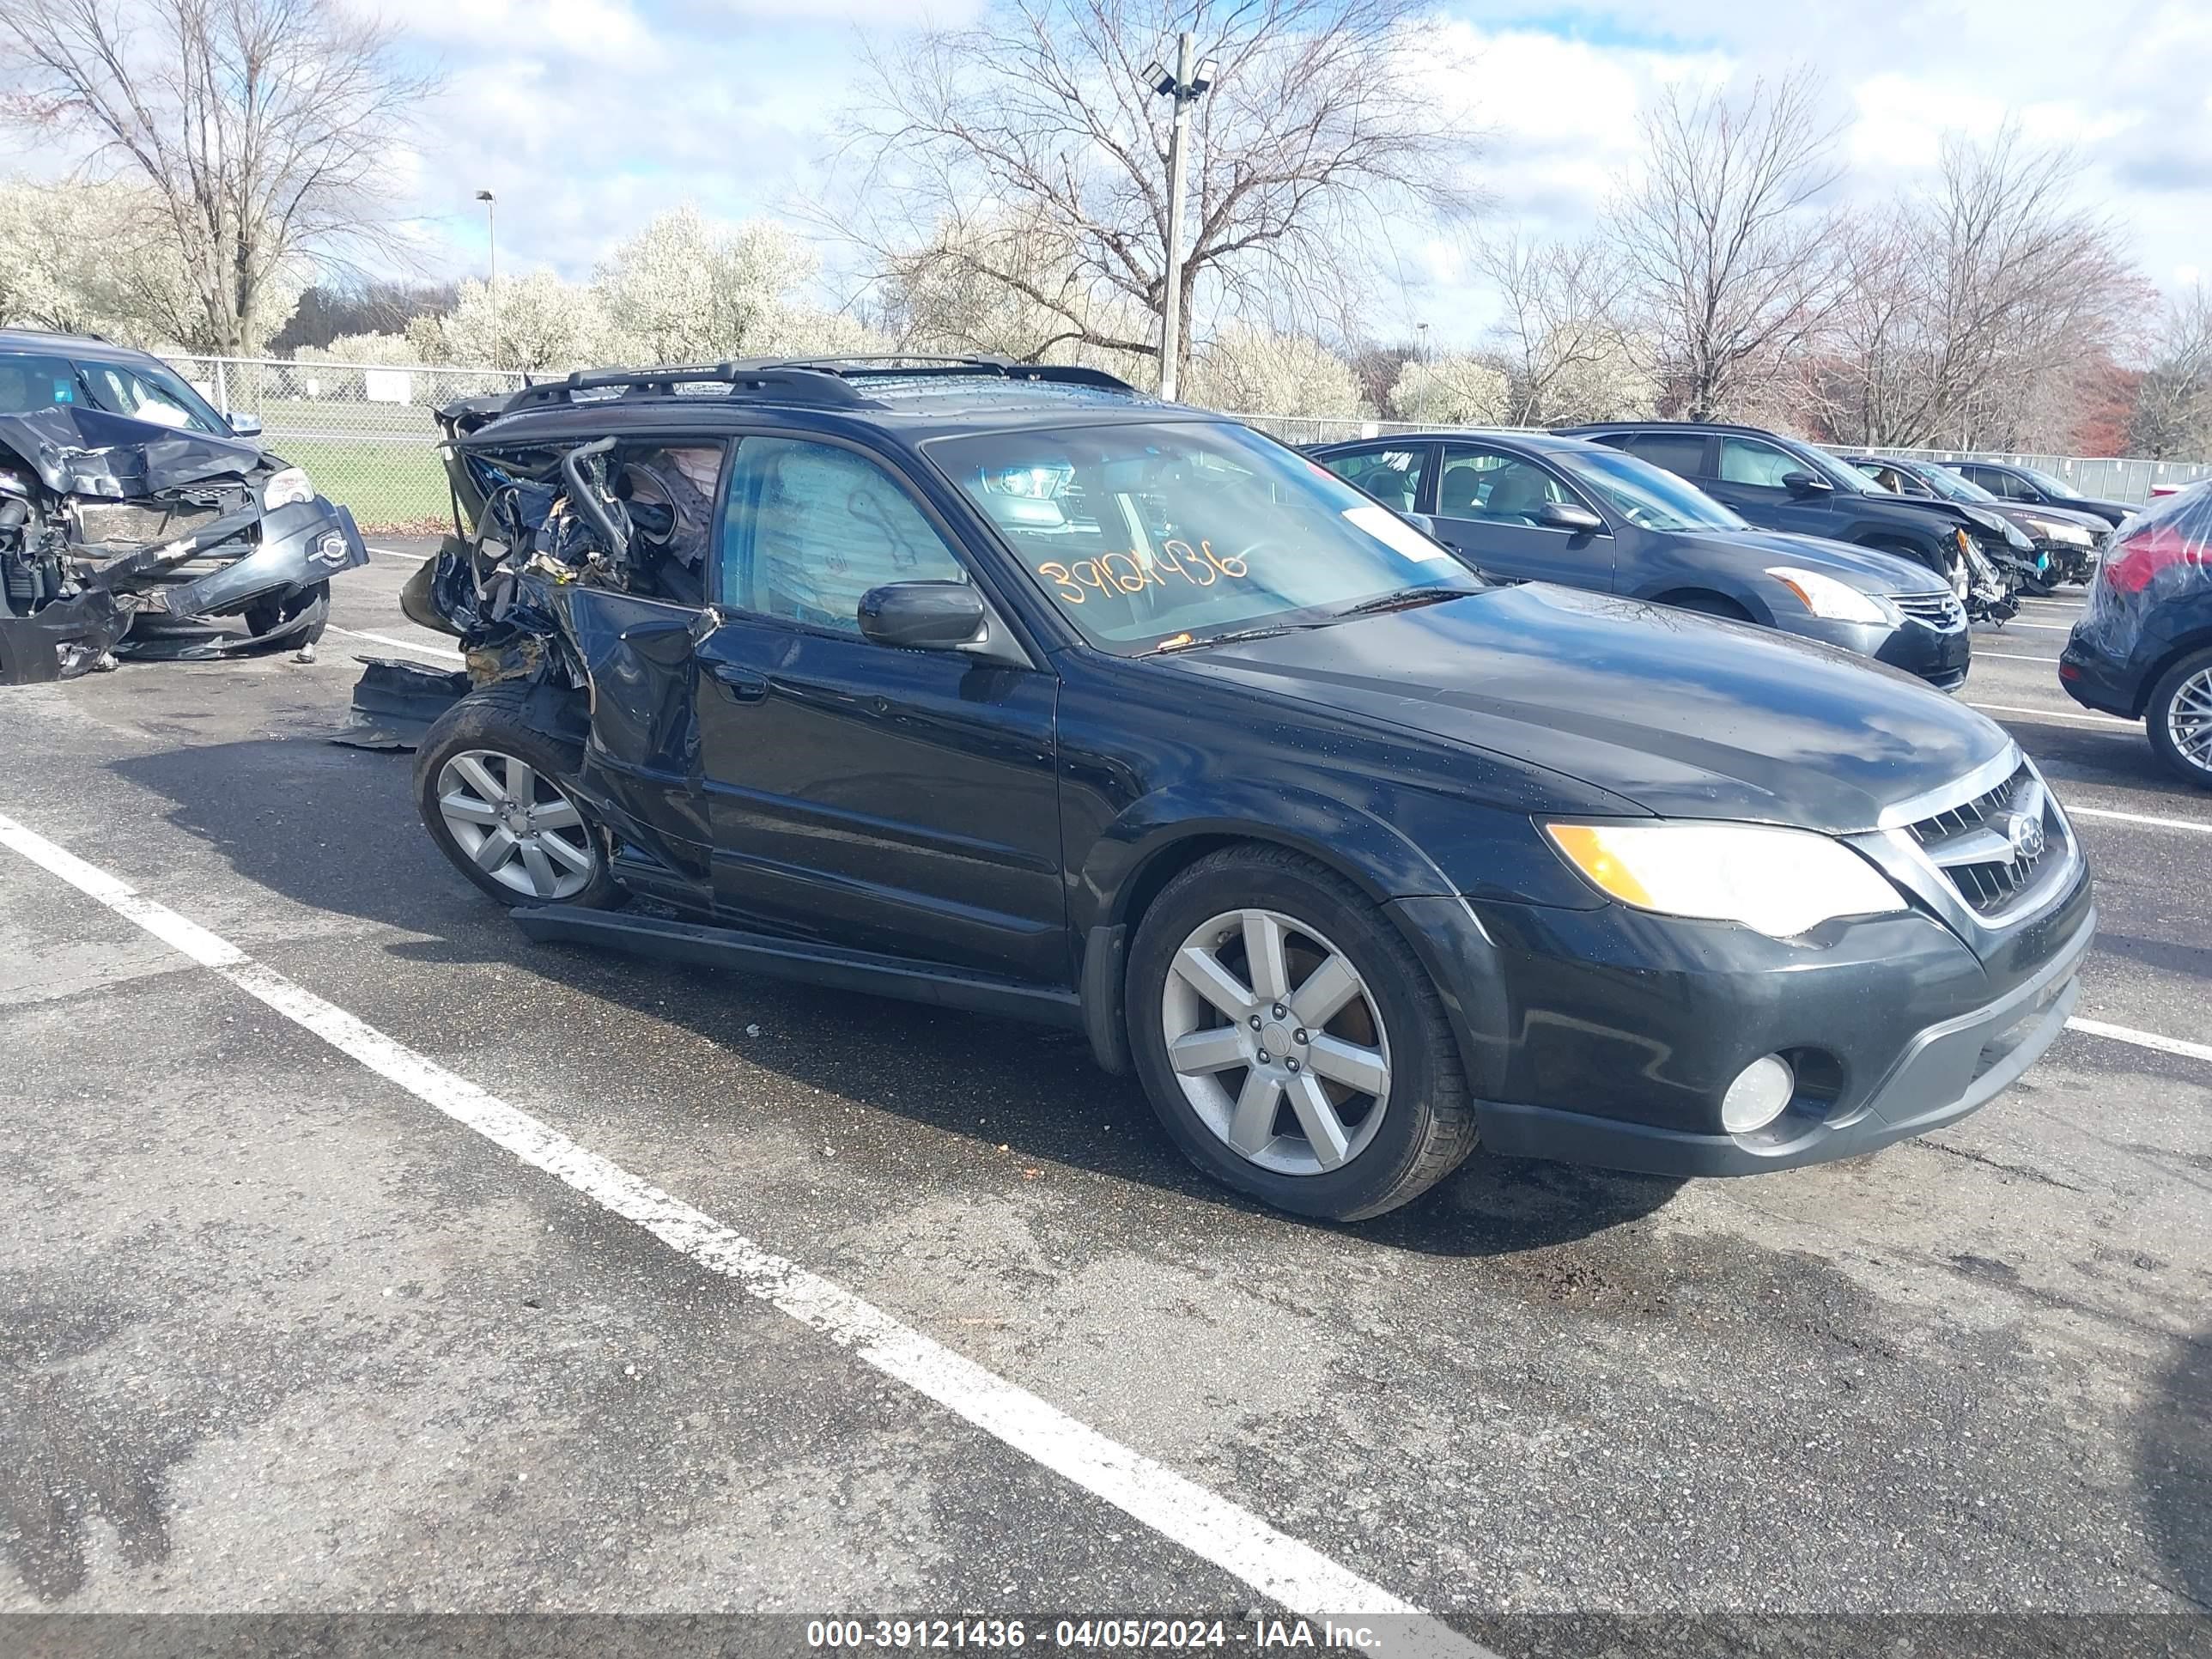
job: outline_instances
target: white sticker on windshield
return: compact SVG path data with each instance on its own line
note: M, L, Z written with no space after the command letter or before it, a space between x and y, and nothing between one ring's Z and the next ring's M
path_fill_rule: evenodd
M1344 510L1343 519L1411 561L1422 563L1456 562L1448 550L1427 539L1389 510L1378 505L1364 505Z

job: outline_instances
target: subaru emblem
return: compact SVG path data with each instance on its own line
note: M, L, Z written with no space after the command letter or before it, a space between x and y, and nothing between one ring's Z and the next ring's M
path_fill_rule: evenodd
M2014 814L2008 823L2007 833L2013 860L2021 862L2030 861L2040 857L2045 849L2046 839L2043 824L2039 817L2025 814Z

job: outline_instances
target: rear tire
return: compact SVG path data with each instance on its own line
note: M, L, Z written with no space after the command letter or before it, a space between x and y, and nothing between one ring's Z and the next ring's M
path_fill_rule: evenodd
M1285 849L1253 845L1229 848L1200 860L1164 888L1137 926L1127 979L1127 1016L1134 1066L1165 1128L1192 1162L1224 1184L1285 1211L1344 1222L1371 1218L1407 1203L1449 1174L1475 1146L1476 1122L1455 1041L1437 993L1419 957L1364 893L1322 866Z
M2172 665L2154 684L2146 702L2145 720L2152 746L2171 771L2198 788L2212 790L2212 648L2191 653Z
M580 744L540 728L527 714L529 688L516 684L497 684L470 693L433 724L416 755L414 775L418 809L433 840L459 871L493 899L509 906L560 904L597 908L615 908L628 897L610 870L607 836L571 791L582 757Z

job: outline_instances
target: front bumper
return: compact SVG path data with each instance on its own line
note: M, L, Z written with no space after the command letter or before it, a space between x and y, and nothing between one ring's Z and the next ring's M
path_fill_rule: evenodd
M1900 624L1847 623L1810 617L1794 621L1790 630L1897 668L1946 691L1955 691L1966 684L1971 665L1971 638L1963 620L1955 627L1940 627L1910 617Z
M1802 943L1785 943L1728 925L1674 921L1610 905L1589 911L1428 899L1397 902L1442 983L1468 1064L1484 1146L1500 1152L1680 1176L1752 1174L1852 1156L1963 1117L2008 1085L2055 1040L2076 999L2076 975L2096 923L2085 869L2064 896L1979 957L1948 927L1922 912L1829 924ZM1730 1081L1753 1060L1777 1052L1790 1055L1801 1079L1800 1095L1773 1125L1742 1136L1721 1130L1718 1104Z

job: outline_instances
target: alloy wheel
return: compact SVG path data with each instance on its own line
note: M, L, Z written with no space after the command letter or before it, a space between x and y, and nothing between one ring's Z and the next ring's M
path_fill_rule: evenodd
M2189 677L2177 688L2166 714L2167 733L2178 755L2198 769L2212 774L2212 667L2207 667Z
M1280 911L1246 908L1218 914L1193 930L1175 954L1162 994L1161 1016L1169 1060L1186 1098L1206 1128L1239 1157L1274 1173L1294 1176L1322 1174L1344 1166L1370 1144L1388 1109L1391 1074L1388 1035L1370 989L1346 956L1310 926Z
M444 823L458 845L486 876L526 896L550 902L571 897L586 888L599 868L599 851L578 808L550 779L518 757L479 749L455 755L441 768L437 781L438 807Z

